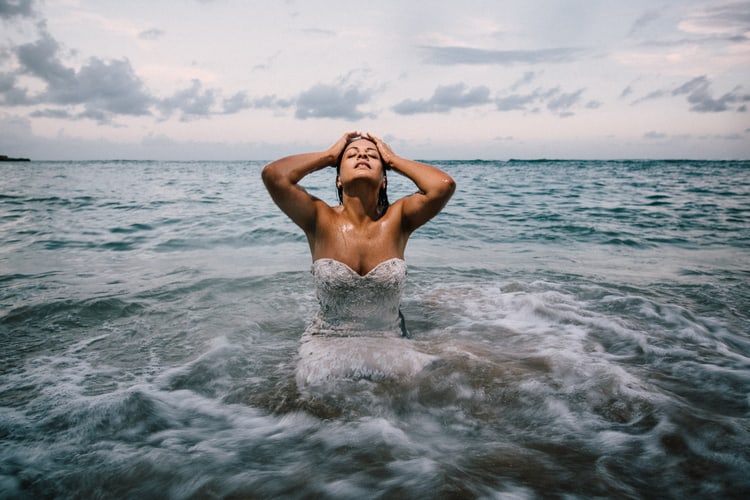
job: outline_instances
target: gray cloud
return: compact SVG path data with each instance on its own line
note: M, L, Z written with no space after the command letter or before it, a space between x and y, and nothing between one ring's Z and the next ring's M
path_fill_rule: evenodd
M750 102L750 94L740 94L740 87L736 87L731 91L716 99L712 97L710 89L710 81L705 75L695 78L689 81L672 91L672 96L683 95L687 95L687 100L691 106L689 110L702 113L713 112L721 112L730 110L736 104L746 102ZM736 110L741 111L742 105Z
M516 91L519 87L530 84L537 75L534 71L528 71L518 80L510 87L512 91Z
M453 85L438 86L431 97L428 99L417 100L407 99L395 105L392 109L398 114L407 115L422 113L445 113L450 111L455 108L463 108L481 105L491 102L490 97L490 90L484 86L480 86L469 89L467 89L465 84L461 83Z
M252 100L252 107L256 109L282 109L292 107L294 104L294 100L286 99L280 99L273 95L269 95L256 98Z
M582 105L584 88L571 92L563 92L559 87L549 88L539 87L528 92L516 92L517 88L534 79L534 73L528 72L521 79L513 84L500 95L492 98L489 89L485 86L480 86L469 88L462 83L452 85L438 86L431 97L426 99L408 99L399 103L392 108L395 113L406 115L425 113L445 113L457 108L464 108L484 105L490 103L494 103L497 110L502 112L515 111L538 113L544 108L561 117L572 116L575 108L597 109L603 105L600 101L590 100Z
M582 51L574 48L558 48L534 50L493 50L465 47L450 46L446 47L424 46L422 50L425 54L425 62L440 65L477 64L504 65L523 64L558 63L573 61Z
M15 75L8 73L0 73L0 104L8 106L13 106L30 105L35 103L35 100L29 97L26 89L20 88L17 85L17 79Z
M77 117L68 111L64 109L59 109L46 108L48 109L33 111L29 116L37 118L43 118L66 119L77 119Z
M750 2L735 2L705 8L701 10L695 10L687 17L681 20L688 26L681 25L680 29L690 35L679 39L661 39L645 41L641 45L655 48L703 45L711 47L724 43L743 43L749 40L747 35L750 30Z
M0 18L6 19L10 19L17 16L20 17L31 17L34 15L33 4L33 0L0 0Z
M652 100L664 97L664 96L669 95L669 91L663 90L655 90L633 101L630 105L635 105L645 101Z
M102 124L106 124L112 126L119 126L113 120L112 115L94 107L86 106L81 112L75 113L67 109L59 108L48 108L41 110L37 110L28 115L34 118L50 118L55 119L70 120L74 121L87 119L96 121Z
M583 88L573 92L562 92L559 87L549 88L550 89L538 88L528 93L516 93L494 99L496 106L499 111L520 111L536 113L540 111L540 107L544 106L553 113L561 117L568 117L574 114L572 110L581 102L584 90ZM583 106L588 109L595 109L603 105L598 101L590 100Z
M160 29L156 28L152 28L143 31L139 33L138 38L145 40L154 40L164 35L164 31Z
M716 113L730 111L744 112L748 109L746 103L750 102L750 94L742 93L740 85L717 98L714 97L711 87L712 82L703 74L686 82L673 89L657 89L635 100L631 104L636 105L645 101L669 97L686 96L690 111L701 113Z
M643 12L636 20L633 24L630 31L630 37L640 32L659 18L660 18L663 12L659 9L650 9Z
M117 114L141 116L150 114L149 107L153 104L154 100L145 89L142 81L134 72L128 60L103 61L97 58L92 58L77 71L64 65L59 56L60 46L46 31L42 31L40 39L31 43L21 45L15 50L19 65L18 73L36 77L46 84L45 91L30 97L27 90L17 86L17 80L15 75L7 73L0 78L0 98L5 105L51 104L64 106L85 105L85 112L78 114L57 112L57 116L82 117L91 118L103 123L109 123L112 116ZM54 115L49 110L44 112L49 116Z
M273 95L264 96L252 99L249 98L246 92L238 92L232 96L223 100L222 107L222 114L231 114L239 112L246 109L284 109L293 106L294 101L286 99L280 99Z
M332 37L338 36L336 32L332 30L323 29L319 28L308 28L300 30L301 32L309 35L315 36Z
M30 116L73 120L90 119L100 123L114 125L113 118L118 115L141 116L153 115L152 109L158 110L165 119L176 113L184 121L219 113L230 114L249 108L288 107L290 102L268 97L251 100L242 92L223 100L223 110L216 111L219 93L216 89L204 88L200 80L193 80L190 87L176 91L172 96L161 99L150 93L127 59L106 61L95 57L91 58L78 71L68 66L62 61L60 44L45 30L44 23L39 23L40 36L36 41L17 46L11 55L17 59L17 69L13 72L0 73L0 104L13 106L44 105L56 105L62 108L47 108L34 111ZM32 76L42 81L45 86L43 91L30 95L28 90L19 86L19 75ZM161 32L149 29L148 36L156 36Z
M154 110L164 120L176 114L183 121L220 114L232 114L247 109L285 109L295 106L297 118L339 118L354 120L369 116L358 108L369 101L374 92L343 83L335 85L317 85L291 99L281 99L274 96L251 98L243 91L222 100L220 89L205 88L199 80L193 80L190 85L165 98L158 98L146 89L143 80L135 73L128 59L106 61L95 57L91 58L78 70L66 65L61 57L62 47L46 30L42 22L39 26L40 36L36 41L17 46L9 56L17 59L17 69L11 72L0 73L0 104L8 106L52 105L57 106L34 110L29 116L72 120L91 119L103 124L116 125L114 118L121 115L138 116L154 115ZM19 84L21 75L35 77L44 84L44 90L33 94Z
M733 141L744 140L743 136L738 133L731 133L727 134L714 134L704 135L698 136L698 139L719 140Z
M204 89L200 81L193 79L190 88L179 90L170 97L160 100L157 104L158 109L167 117L171 116L174 112L181 112L181 121L188 121L195 118L204 117L214 114L213 109L216 102L216 91L213 89Z
M579 101L584 89L580 89L576 91L568 93L563 93L556 95L548 101L547 108L551 111L558 113L567 113L568 110Z
M115 60L106 62L96 58L93 58L81 68L71 86L66 89L52 89L50 93L53 101L62 102L69 98L68 103L76 104L85 103L86 107L92 110L99 110L106 113L140 116L150 114L149 107L153 103L153 99L147 92L142 81L134 72L128 60Z
M664 133L660 132L653 131L649 131L645 133L644 133L643 137L646 139L653 140L662 140L668 138L668 135Z
M539 97L536 91L528 94L514 94L507 96L494 99L496 106L499 111L512 111L516 110L523 111L529 111L529 107L538 101Z
M746 2L734 2L715 6L707 7L703 11L695 13L687 20L704 31L712 31L746 39L745 35L750 29L750 3Z
M371 89L362 89L355 85L342 83L337 85L323 84L317 84L300 94L295 100L296 109L295 117L300 119L317 118L338 118L353 121L368 117L374 117L372 113L366 113L358 109L360 105L368 103L375 92Z
M56 40L54 40L48 32L42 31L40 39L35 42L21 45L17 47L16 54L21 68L20 72L38 77L47 83L50 87L56 87L60 86L65 87L69 86L75 79L75 71L66 67L59 61L58 54L60 47Z
M248 98L246 92L238 92L232 96L223 100L222 110L223 114L233 114L246 109L253 107L253 105Z

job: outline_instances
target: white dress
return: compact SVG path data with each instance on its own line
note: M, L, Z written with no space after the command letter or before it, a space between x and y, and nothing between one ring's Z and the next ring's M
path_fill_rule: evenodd
M338 379L400 379L413 376L434 360L433 356L415 350L413 342L406 337L406 331L399 307L408 267L403 259L395 258L383 261L363 277L341 261L325 258L313 261L312 270L320 308L302 336L295 379L299 388L321 384Z

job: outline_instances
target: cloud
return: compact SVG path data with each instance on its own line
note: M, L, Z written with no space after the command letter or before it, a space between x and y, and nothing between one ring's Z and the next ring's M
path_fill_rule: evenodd
M75 78L75 72L70 68L65 67L58 58L58 54L60 47L57 41L53 39L48 32L42 31L41 38L35 42L21 45L16 48L16 56L21 67L20 72L38 77L47 83L51 87L61 86L68 87Z
M736 87L731 91L716 99L712 97L710 89L710 81L705 75L695 78L685 83L672 91L672 96L683 95L687 95L687 100L691 105L689 110L702 113L729 111L736 103L750 102L750 95L739 93L740 87ZM742 105L736 110L741 111Z
M735 2L705 8L694 12L679 24L679 28L690 33L711 34L733 38L737 40L747 40L747 34L750 29L750 2Z
M33 111L29 116L36 118L42 118L65 119L69 120L74 119L80 118L71 113L67 110L58 108L46 108L48 109Z
M300 93L294 101L296 106L295 117L300 119L317 118L338 118L351 121L359 120L365 117L373 117L374 115L360 110L359 106L368 103L374 94L374 89L364 89L352 84L341 83L336 85L330 84L318 84Z
M750 94L742 93L740 85L716 99L713 95L711 87L712 83L707 76L703 75L694 78L672 89L657 89L635 100L631 104L636 105L646 101L667 97L686 96L686 100L690 104L689 111L701 113L716 113L734 110L738 112L744 112L748 109L744 103L750 102Z
M20 88L17 85L17 79L15 75L8 73L0 73L0 104L8 106L15 106L30 105L35 103L35 100L29 97L26 89Z
M643 12L636 20L633 24L630 31L630 36L636 35L638 33L642 31L649 25L661 17L662 13L660 9L650 9Z
M644 133L643 137L646 139L653 140L663 140L669 137L665 133L653 131L649 131L645 133Z
M425 54L425 62L440 65L477 64L503 65L524 64L539 64L560 63L572 61L581 53L581 49L569 48L558 48L534 50L492 50L466 47L450 46L424 46L420 48Z
M160 100L157 105L158 109L167 117L171 116L174 112L181 112L181 121L188 121L194 118L205 117L214 114L213 108L216 102L216 91L213 89L204 89L200 80L193 79L190 88L179 90L170 97Z
M232 96L223 100L223 104L222 109L223 114L233 114L246 109L253 107L253 105L248 98L246 92L238 92Z
M14 17L31 17L34 15L33 4L33 0L0 0L0 18L5 19L10 19Z
M145 40L154 40L164 35L164 31L160 29L156 28L152 28L143 31L138 34L138 38Z
M523 86L527 85L532 82L537 75L538 74L532 71L528 71L518 80L510 87L512 91L514 91Z
M307 28L300 31L307 35L318 36L329 37L333 37L337 36L337 32L330 30L318 28Z
M408 115L423 113L446 113L455 108L463 108L481 105L491 102L490 97L490 90L484 86L479 86L468 89L464 83L459 83L454 85L438 86L430 98L418 100L407 99L393 106L393 111L399 114Z
M667 95L669 95L669 91L665 90L655 90L633 101L631 104L635 105L645 101L657 99L661 98Z
M498 111L521 111L535 113L540 112L542 105L550 111L560 117L569 117L575 113L571 110L578 106L586 89L582 88L572 92L562 92L559 87L549 88L550 89L538 88L528 93L515 93L494 99ZM587 109L596 109L601 107L602 103L595 100L589 100L583 107Z
M18 59L14 72L0 73L0 104L10 106L48 105L43 109L34 110L29 116L72 120L91 119L103 124L114 125L113 119L118 115L135 116L150 116L157 110L164 120L177 113L182 121L219 114L231 114L250 108L289 108L292 101L269 96L251 99L243 92L239 92L220 102L220 90L204 87L198 79L192 80L190 86L179 90L169 97L158 98L146 89L143 81L136 73L127 59L105 61L95 57L91 58L77 70L65 64L61 56L62 48L40 22L39 26L40 34L36 41L17 46L10 55ZM44 89L32 95L19 85L19 76L33 77L43 83ZM152 38L161 34L160 30L153 29L141 33L142 38Z
M694 10L686 17L677 23L677 29L688 36L675 39L665 39L644 41L641 45L658 49L665 48L673 48L702 46L712 48L719 44L727 43L732 44L744 44L750 40L748 36L750 32L750 2L733 2ZM655 20L658 12L654 11L654 16L647 19L648 12L642 16L643 24ZM631 36L636 30L635 24Z
M597 109L604 105L601 101L596 100L591 100L586 103L584 107L588 109Z
M707 134L698 136L698 139L709 140L718 140L733 141L744 140L741 134L737 133L731 133L727 134Z
M699 135L689 134L669 134L652 130L643 134L643 138L650 141L658 141L662 142L680 140L693 140L724 141L743 141L744 137L738 133L714 134L703 134Z
M550 99L546 107L551 111L558 113L568 113L569 108L576 104L580 99L584 89L580 89L576 91L568 93L562 93Z
M294 104L294 100L288 99L280 99L273 95L269 95L256 98L252 100L252 107L256 109L280 109L292 107Z
M150 116L157 110L163 120L177 114L184 121L220 114L232 114L247 109L285 109L300 101L302 117L325 116L340 116L356 119L365 115L355 110L345 108L348 103L360 104L369 100L369 94L352 87L338 93L338 103L334 104L330 94L326 98L318 92L321 88L314 88L294 100L280 99L275 96L267 96L251 99L242 91L220 101L220 89L205 88L200 80L194 79L189 86L165 98L158 98L146 89L143 81L136 73L127 59L107 61L93 57L77 70L66 65L61 58L61 45L40 25L40 36L36 41L20 45L12 51L18 63L13 72L0 73L0 104L7 106L23 106L46 105L47 107L32 111L30 117L75 120L90 119L102 124L115 125L115 116ZM44 89L33 94L19 85L19 75L41 80Z
M85 103L87 108L115 114L141 116L150 114L149 108L153 101L152 96L145 90L143 82L134 72L128 60L103 61L97 58L93 58L83 66L77 74L72 86L59 92L55 90L50 91L52 96L59 94L59 100L69 99L69 104Z
M538 98L534 93L522 95L520 94L516 94L496 99L495 102L498 110L501 111L527 110L529 105L533 104Z
M145 89L142 81L134 72L128 60L103 61L97 58L91 58L78 71L64 65L59 56L60 46L44 29L37 41L18 46L15 51L19 67L16 74L35 77L45 83L45 89L32 97L25 88L18 88L16 75L6 73L0 77L0 100L7 105L50 104L64 106L84 105L83 113L54 113L49 110L42 112L48 116L63 116L92 118L102 123L109 123L113 115L129 115L136 116L149 115L154 99Z

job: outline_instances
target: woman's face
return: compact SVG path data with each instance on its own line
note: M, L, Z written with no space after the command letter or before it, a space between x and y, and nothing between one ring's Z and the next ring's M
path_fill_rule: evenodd
M341 163L339 176L342 183L346 183L350 180L363 177L376 179L381 182L383 175L383 167L380 155L375 144L367 139L357 139L345 147Z

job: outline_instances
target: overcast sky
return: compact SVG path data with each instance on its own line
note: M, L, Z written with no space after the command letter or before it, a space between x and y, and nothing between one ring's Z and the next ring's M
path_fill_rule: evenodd
M223 0L0 0L0 154L46 159L269 159L296 152L324 149L347 130L365 130L384 137L399 155L427 159L589 158L688 158L749 159L750 151L750 2L695 0L592 0L424 1L380 0L375 2Z

